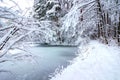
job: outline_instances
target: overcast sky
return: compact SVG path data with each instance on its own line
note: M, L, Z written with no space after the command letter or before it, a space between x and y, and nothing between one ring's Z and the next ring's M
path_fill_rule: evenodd
M12 0L14 1L18 4L21 9L23 10L29 7L32 7L34 2L34 0ZM11 6L15 6L15 4L9 0L3 0L4 2L4 4L0 2L0 6L7 6L5 7Z
M21 10L22 11L22 15L24 15L24 16L29 16L29 12L31 12L32 9L32 7L34 3L34 0L3 0L3 2L0 2L0 6L8 7L9 8L9 7L13 7L13 9L15 9L15 10ZM20 6L16 6L16 4ZM11 1L14 1L14 2ZM26 13L27 10L27 13ZM14 2L16 2L14 3ZM15 3L16 3L16 4ZM28 8L29 8L29 9Z

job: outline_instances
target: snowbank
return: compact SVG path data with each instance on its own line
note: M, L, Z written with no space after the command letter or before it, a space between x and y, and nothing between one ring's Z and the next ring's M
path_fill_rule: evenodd
M104 45L100 43L93 41L91 42L87 45L83 47L79 47L80 53L82 54L79 54L77 58L73 61L73 64L69 66L58 74L55 74L57 75L50 80L120 80L120 49L117 47L110 46Z

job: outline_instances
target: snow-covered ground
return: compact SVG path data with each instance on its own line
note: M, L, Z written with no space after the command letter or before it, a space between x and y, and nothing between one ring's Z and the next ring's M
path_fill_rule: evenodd
M65 69L64 69L53 77L51 80L120 80L120 48L118 47L112 46L108 46L100 43L96 41L92 41L87 45L79 47L80 53L76 59L74 59L73 63Z

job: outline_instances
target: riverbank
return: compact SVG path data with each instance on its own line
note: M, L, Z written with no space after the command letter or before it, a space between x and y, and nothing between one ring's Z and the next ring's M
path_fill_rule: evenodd
M69 66L65 69L64 69L51 79L52 80L120 80L120 70L119 72L120 68L120 47L114 46L108 46L95 41L93 41L88 44L88 45L80 47L79 48L80 51L78 52L80 53L77 58L73 61L72 65Z
M79 45L72 44L68 44L62 43L64 44L60 43L62 44L58 43L54 43L48 44L50 43L45 43L33 42L23 42L18 44L22 44L26 46L37 46L41 47L39 46L50 47L77 47Z

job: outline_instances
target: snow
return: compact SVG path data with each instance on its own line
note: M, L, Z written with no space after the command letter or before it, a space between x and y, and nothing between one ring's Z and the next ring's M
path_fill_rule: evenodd
M64 19L65 21L63 23L62 28L64 28L63 31L65 28L65 31L69 31L67 30L72 26L74 28L75 28L75 27L79 22L79 15L77 14L80 14L78 10L76 9L79 7L76 6L74 7L72 7L72 8L68 14L66 15L65 15ZM75 29L73 29L73 30L74 30Z
M58 4L58 1L56 0L47 0L47 4L50 3L50 4L53 3Z
M63 36L64 42L65 43L72 45L78 45L80 43L81 39L80 40L81 36L83 38L93 34L95 29L96 29L96 17L93 18L93 16L97 16L96 15L94 11L95 0L74 0L74 2L72 2L73 6L69 9L67 14L65 14L65 16L60 19L61 21L61 29L60 27L61 34L62 38ZM89 15L90 14L92 15Z
M119 47L112 46L108 46L100 43L96 41L91 41L88 45L80 46L79 48L79 52L81 53L79 53L77 58L75 58L72 64L58 73L53 77L52 78L51 80L120 80L120 70L119 72L120 68L120 51Z
M61 43L63 40L63 44L69 44L67 45L78 44L83 44L77 49L79 49L79 53L77 58L75 58L71 64L71 65L57 73L55 72L56 75L50 80L120 80L119 75L120 77L120 71L119 73L120 67L120 52L119 47L111 46L104 45L96 41L92 41L88 44L84 45L84 41L88 41L90 40L86 37L90 37L90 35L94 34L94 30L96 30L96 22L98 22L99 21L95 11L96 5L95 0L72 0L73 2L72 1L73 6L70 6L71 8L67 10L67 13L60 17L61 12L59 11L54 10L58 7L60 7L64 14L64 9L62 9L59 3L59 1L55 0L48 0L45 2L50 3L54 3L53 7L50 9L46 11L46 16L48 20L38 21L38 23L35 22L33 18L27 18L21 17L25 16L27 12L26 10L31 7L32 7L33 3L31 1L25 0L16 0L15 4L12 0L4 0L4 3L0 1L0 8L1 12L0 14L0 18L11 19L11 23L15 25L18 29L21 29L14 35L13 36L14 30L12 27L3 27L0 29L1 31L6 29L11 28L1 39L0 42L1 48L4 47L0 52L0 57L3 57L7 52L7 51L11 52L12 55L15 55L15 53L20 51L12 51L8 49L12 48L15 45L25 37L29 35L29 38L33 39L34 42L39 41L40 43L40 41L44 43L55 44ZM107 10L114 7L114 4L116 7L116 5L115 1L109 2L109 5L107 1L101 1L101 2L103 6L103 11L111 11L108 16L109 17L113 25L111 28L117 23L115 22L119 22L119 18L115 11L119 9L117 7L113 10ZM31 54L30 56L26 55L21 55L23 56L18 56L17 59L21 59L23 60L28 56L31 60ZM49 21L49 16L50 17L56 17L59 19L55 22L53 21ZM19 8L26 12L20 13L16 11L19 10ZM40 7L37 11L39 12L41 8ZM7 42L7 38L12 38L8 40ZM36 26L35 25L39 25L39 28ZM1 64L4 60L1 60ZM107 34L107 28L106 30L105 34L106 32ZM111 43L112 45L116 43ZM7 20L4 21L7 23ZM16 6L17 4L18 2L18 6ZM83 18L83 20L80 19ZM5 48L4 46L5 43ZM24 56L26 57L21 57Z

